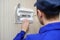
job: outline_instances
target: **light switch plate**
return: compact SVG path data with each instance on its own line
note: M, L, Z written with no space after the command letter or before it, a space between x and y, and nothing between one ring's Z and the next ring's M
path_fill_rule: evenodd
M16 13L16 23L22 23L24 19L26 19L30 21L30 23L33 23L33 17L34 11L32 9L26 8L17 8Z

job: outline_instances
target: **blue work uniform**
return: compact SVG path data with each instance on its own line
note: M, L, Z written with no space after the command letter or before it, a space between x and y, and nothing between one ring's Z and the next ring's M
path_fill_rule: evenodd
M44 26L40 28L39 33L35 34L31 34L26 36L26 38L24 38L24 36L26 32L22 31L19 33L17 35L13 40L60 40L60 22L54 22L56 23L51 23Z

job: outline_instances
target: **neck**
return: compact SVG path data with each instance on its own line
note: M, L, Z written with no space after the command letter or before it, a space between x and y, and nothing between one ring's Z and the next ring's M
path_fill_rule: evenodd
M60 22L60 20L58 19L51 19L49 20L44 20L44 25L56 22Z

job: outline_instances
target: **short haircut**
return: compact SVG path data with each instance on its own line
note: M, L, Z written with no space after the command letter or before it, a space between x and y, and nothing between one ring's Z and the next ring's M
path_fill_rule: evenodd
M47 19L55 18L55 17L59 16L60 12L59 14L60 10L58 10L56 9L60 7L58 7L52 10L48 9L44 10L42 10L38 8L36 9L38 9L43 12L44 12L45 15ZM54 11L53 12L53 10L54 10Z

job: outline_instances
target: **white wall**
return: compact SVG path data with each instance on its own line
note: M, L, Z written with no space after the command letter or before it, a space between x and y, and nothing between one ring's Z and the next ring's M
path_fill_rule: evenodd
M36 0L0 0L0 40L13 40L13 39L16 35L19 31L20 33L21 27L21 25L19 24L15 24L15 8L18 3L21 3L21 6L28 8L31 8L35 10L34 6L33 5ZM39 25L38 21L37 16L34 16L34 23L29 26L29 32L27 33L37 33L38 30L40 25Z

